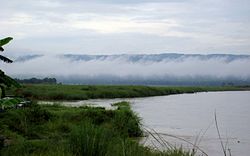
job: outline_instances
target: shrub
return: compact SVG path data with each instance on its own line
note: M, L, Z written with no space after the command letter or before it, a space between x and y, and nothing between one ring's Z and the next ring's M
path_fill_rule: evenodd
M122 136L131 137L138 137L142 136L142 131L140 127L140 118L132 111L128 102L122 101L124 102L121 102L113 104L113 106L118 106L118 110L116 111L113 119L112 122L114 126L114 129L121 133Z
M115 114L114 119L112 120L114 127L115 130L121 133L122 136L131 137L138 137L142 136L142 132L140 128L140 120L137 116L133 114L131 110L118 110Z
M41 106L37 104L32 104L31 108L27 109L25 112L25 114L28 120L31 124L40 124L45 122L51 119L52 119L52 115L48 110L41 108Z

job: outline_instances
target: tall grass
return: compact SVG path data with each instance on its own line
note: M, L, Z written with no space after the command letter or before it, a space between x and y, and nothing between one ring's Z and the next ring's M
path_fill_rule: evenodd
M125 102L117 104L118 110L105 110L101 108L81 107L80 108L68 107L57 105L41 105L33 104L26 108L8 110L0 113L0 137L4 139L0 148L0 155L9 156L17 155L24 156L43 156L47 155L58 156L76 156L80 155L95 156L191 156L189 152L176 148L171 150L161 151L156 151L138 144L136 137L142 136L142 131L140 125L140 121L136 114L134 114L130 108L129 104Z
M113 133L104 128L100 127L97 127L92 124L87 122L87 123L82 124L80 127L74 129L71 134L69 139L69 143L71 151L76 155L99 156L105 156L108 150L110 144L111 146L111 141L113 137Z
M80 128L76 129L71 133L70 140L69 145L70 143L70 148L73 153L78 156L84 155L91 156L194 156L189 152L185 151L181 148L173 148L172 150L160 151L155 151L151 149L138 144L138 142L134 140L132 140L126 137L122 137L118 135L115 134L115 132L108 129L97 127L89 123L82 125Z
M81 100L101 98L125 98L140 97L155 96L175 94L188 93L202 92L207 91L214 91L237 90L249 90L249 88L228 86L226 87L205 87L207 86L199 87L163 87L141 86L102 86L74 85L23 85L23 87L17 89L13 88L7 89L7 94L15 95L17 96L34 99L39 100Z

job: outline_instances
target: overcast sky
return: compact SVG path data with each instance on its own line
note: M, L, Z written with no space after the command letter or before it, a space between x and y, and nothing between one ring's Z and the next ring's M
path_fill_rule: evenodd
M169 52L188 53L199 53L203 54L218 53L243 54L250 54L250 0L146 0L0 0L1 7L0 12L0 37L13 36L14 40L11 44L7 46L9 53L31 53L54 54L68 53L87 54L116 54L127 53L131 54L140 53L165 53Z

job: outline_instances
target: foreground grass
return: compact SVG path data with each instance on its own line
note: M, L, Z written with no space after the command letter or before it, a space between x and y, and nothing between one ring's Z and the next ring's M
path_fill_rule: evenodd
M0 155L9 156L17 155L20 156L73 156L123 156L191 156L191 154L180 149L174 149L162 152L158 151L154 151L148 148L141 146L135 138L142 136L142 132L140 128L140 119L132 112L128 103L122 102L122 103L114 104L119 108L116 110L106 110L102 108L81 107L77 108L57 105L42 105L32 104L28 107L20 109L10 109L0 113Z
M245 90L249 90L250 87L236 87L232 86L218 87L163 87L141 86L99 86L77 85L23 85L23 87L18 89L14 89L14 88L7 90L7 94L31 99L42 100L81 100L101 98L125 98L140 97L155 96L175 94L188 93L202 92L211 91L228 91Z

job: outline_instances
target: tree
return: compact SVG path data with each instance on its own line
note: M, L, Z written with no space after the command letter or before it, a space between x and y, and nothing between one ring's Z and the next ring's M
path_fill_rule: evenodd
M14 80L10 77L6 75L5 74L0 68L0 84L1 94L1 98L5 97L5 87L8 86L6 87L14 86L19 87L19 84ZM3 46L9 43L13 38L11 37L6 37L8 38L1 39L0 42L0 52L3 52L4 50L2 46ZM2 55L0 55L0 60L7 63L11 63L14 62L10 59Z

